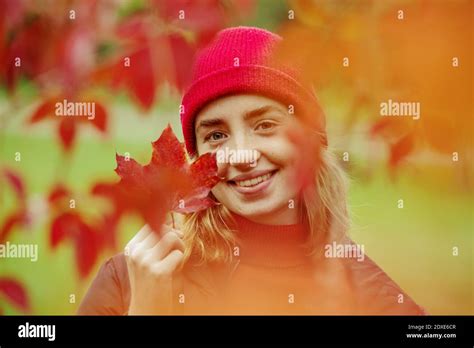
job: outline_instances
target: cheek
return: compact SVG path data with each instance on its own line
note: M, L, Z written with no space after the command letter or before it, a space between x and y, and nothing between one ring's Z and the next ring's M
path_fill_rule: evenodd
M282 167L288 167L294 164L295 159L297 155L296 147L285 137L279 137L266 141L261 148L261 157L263 157L269 161Z
M229 187L228 187L226 182L221 182L219 183L211 189L211 192L216 199L218 201L225 204L226 206L226 198L228 194Z
M217 162L217 175L222 178L225 178L227 175L228 170L229 166L229 164L224 162Z
M198 155L199 156L207 152L210 152L210 150L206 144L207 143L203 143L200 141L196 141L196 151Z

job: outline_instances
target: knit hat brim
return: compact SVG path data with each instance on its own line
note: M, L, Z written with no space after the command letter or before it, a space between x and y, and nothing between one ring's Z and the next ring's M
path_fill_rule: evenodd
M191 157L196 155L194 123L197 113L207 104L221 97L232 94L255 93L277 100L287 105L293 105L295 114L316 129L325 130L325 119L323 111L315 96L301 85L297 80L282 71L265 66L257 65L235 67L219 70L200 78L192 84L183 97L182 104L184 108L181 115L181 120L186 149ZM327 146L327 141L324 135L321 143Z

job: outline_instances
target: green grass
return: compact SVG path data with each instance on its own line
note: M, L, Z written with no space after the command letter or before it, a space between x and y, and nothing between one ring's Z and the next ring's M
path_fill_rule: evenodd
M380 265L403 289L432 314L473 314L472 299L473 265L472 261L473 209L472 195L461 192L449 195L441 189L434 187L430 190L404 178L394 186L381 176L377 176L371 183L360 185L354 182L351 192L351 200L355 224L352 235L357 242L364 244L366 253ZM404 199L404 209L399 209L396 203L400 199ZM453 247L459 247L459 256L453 256Z

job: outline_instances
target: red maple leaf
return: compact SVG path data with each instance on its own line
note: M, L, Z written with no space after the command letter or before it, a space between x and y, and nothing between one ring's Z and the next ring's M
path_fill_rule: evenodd
M55 185L51 191L48 196L48 203L53 206L65 199L69 196L71 195L71 193L67 187L66 187L62 184L59 183Z
M205 209L216 204L213 200L208 197L210 191L220 180L217 174L217 165L214 153L207 153L202 155L191 164L189 164L183 144L178 141L169 125L163 132L159 139L153 143L153 154L150 166L169 168L184 173L190 182L190 190L186 192L183 190L177 192L177 196L181 201L171 207L173 211L184 213L189 213Z
M53 249L57 247L61 242L68 240L72 242L75 248L76 262L80 277L83 278L89 274L97 259L100 250L98 241L99 239L99 235L91 225L85 222L79 214L74 212L64 212L55 217L52 223L50 238L50 244Z
M93 189L93 193L107 196L112 199L118 214L130 212L137 213L155 230L159 231L167 212L171 211L183 213L188 213L205 209L216 204L208 195L213 186L219 182L215 154L208 153L201 156L193 163L189 163L183 144L178 141L169 125L163 132L158 140L152 143L153 153L149 164L142 166L132 158L116 155L117 165L116 172L121 178L120 182L116 184L98 183Z
M5 168L0 173L1 175L2 173L7 182L12 188L16 195L17 207L10 213L6 216L4 221L0 225L0 243L4 242L16 226L25 226L28 222L28 215L26 205L26 199L25 186L23 181L19 174L16 173L9 169Z
M203 47L211 41L219 30L228 26L229 21L240 21L251 16L256 4L254 0L225 1L217 0L203 0L199 1L185 0L154 0L151 3L157 10L166 23L182 30L192 33L199 48ZM184 15L185 20L180 19L179 14Z
M196 45L181 34L173 33L162 33L149 38L142 26L148 25L146 21L142 19L143 24L137 27L136 23L140 18L133 18L130 29L125 22L125 34L121 34L127 43L123 48L124 54L99 68L92 75L95 82L101 83L111 87L113 91L124 89L131 96L133 101L145 111L149 111L155 102L156 92L165 81L183 91L191 74L192 60L196 51ZM155 31L150 27L147 31ZM127 32L134 30L133 34Z
M372 125L369 135L373 138L379 138L388 146L389 150L388 168L391 178L395 179L396 172L401 163L414 153L416 142L416 131L410 123L411 120L399 120L395 121L388 118L383 118Z
M411 132L398 139L395 143L391 144L390 149L389 168L393 171L395 166L397 166L410 155L411 155L415 146L415 137L414 132Z
M198 49L203 47L213 39L216 33L227 25L228 20L237 17L248 17L254 7L254 0L241 0L237 2L223 2L218 0L191 1L187 0L160 0L147 2L146 9L123 19L117 26L114 33L119 53L94 71L91 76L93 81L110 87L114 90L123 89L131 96L133 101L145 111L149 111L156 101L156 93L162 85L166 82L182 91L187 85L192 74L192 64ZM180 12L185 15L186 21L179 18Z
M48 202L54 217L52 219L49 238L50 245L52 249L56 249L60 244L67 242L71 243L75 250L76 266L79 274L82 279L89 274L98 258L98 254L108 248L116 251L116 236L117 228L120 216L115 213L108 213L102 214L99 218L91 216L87 217L80 209L71 210L69 206L69 198L74 195L69 188L60 183L58 183L53 186L48 196Z
M26 290L22 284L18 281L12 278L8 277L0 277L0 297L4 297L11 303L16 307L25 312L30 312L30 305L28 295Z
M76 115L80 117L60 116L55 116L55 106L57 102L62 103L65 98L61 96L46 100L39 105L28 121L31 125L47 119L54 120L59 123L58 128L58 133L63 149L67 151L72 150L76 136L77 127L79 123L86 124L90 123L98 130L102 133L105 133L107 129L107 112L105 108L101 103L94 101L95 105L95 114L93 119L88 119L87 115Z

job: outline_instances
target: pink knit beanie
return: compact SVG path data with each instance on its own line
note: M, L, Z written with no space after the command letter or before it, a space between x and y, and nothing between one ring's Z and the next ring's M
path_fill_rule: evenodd
M278 45L282 40L280 36L259 28L245 27L236 27L223 30L217 34L213 42L199 53L195 62L192 80L182 99L181 122L187 151L192 157L195 153L195 138L194 123L197 113L208 103L220 97L231 94L246 93L256 93L279 101L287 105L293 105L295 114L304 118L322 134L322 144L327 145L325 130L325 118L317 99L309 86L303 82L294 66L277 62L274 53Z

